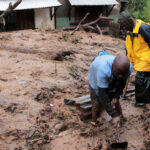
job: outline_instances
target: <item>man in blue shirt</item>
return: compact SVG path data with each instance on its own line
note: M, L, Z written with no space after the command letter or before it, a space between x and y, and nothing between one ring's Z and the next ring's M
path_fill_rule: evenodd
M122 95L123 90L125 86L127 80L132 71L132 66L129 61L128 57L122 54L115 56L110 55L106 54L107 55L98 56L96 57L90 66L90 69L88 75L90 89L90 93L92 102L92 122L95 124L101 110L101 107L104 107L107 112L113 119L113 121L116 126L119 125L120 120L120 116L122 116L122 110L119 101L120 95Z

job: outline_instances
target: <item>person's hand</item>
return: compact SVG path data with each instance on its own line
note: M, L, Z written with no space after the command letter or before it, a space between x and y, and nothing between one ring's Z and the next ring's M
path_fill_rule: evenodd
M120 116L116 116L118 117L114 117L112 121L114 122L112 123L116 126L114 127L120 127Z
M118 100L117 98L113 98L112 100L112 104L116 104Z
M117 98L113 98L111 102L112 105L115 110L115 106L117 102Z
M96 122L93 122L92 120L91 125L96 127L97 126Z

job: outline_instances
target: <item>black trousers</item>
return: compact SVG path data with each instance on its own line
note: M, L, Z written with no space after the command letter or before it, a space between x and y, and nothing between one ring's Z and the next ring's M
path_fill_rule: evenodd
M135 82L135 94L136 102L140 102L139 103L141 102L144 103L150 103L150 72L137 72Z

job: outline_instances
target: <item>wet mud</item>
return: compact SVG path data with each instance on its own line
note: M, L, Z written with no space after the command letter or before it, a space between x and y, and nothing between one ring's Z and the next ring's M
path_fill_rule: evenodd
M81 96L89 94L88 80L87 77L90 64L100 50L104 49L115 56L119 53L125 53L125 41L105 35L100 35L93 33L77 32L72 36L67 32L40 31L24 30L26 31L4 32L0 34L0 79L5 79L0 81L0 149L5 150L88 150L108 150L111 143L116 142L116 130L110 121L103 120L99 118L100 123L96 126L92 126L89 119L83 122L80 117L80 110L73 106L64 105L64 99ZM150 107L149 103L145 108L138 108L134 107L135 98L133 94L129 96L121 99L121 104L126 121L122 125L120 129L120 135L121 141L127 141L129 150L150 150ZM135 74L134 72L129 84L129 85L134 87Z

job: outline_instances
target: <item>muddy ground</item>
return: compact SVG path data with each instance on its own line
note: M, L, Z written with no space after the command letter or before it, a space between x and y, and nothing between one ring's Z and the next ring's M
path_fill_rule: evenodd
M111 122L104 121L104 123L96 127L91 126L90 121L82 121L79 116L79 111L76 107L64 105L63 100L66 98L76 97L88 94L88 84L87 75L90 63L97 54L99 50L104 49L114 55L118 53L125 53L125 42L120 39L104 35L99 35L94 33L76 32L74 36L70 36L69 32L55 31L50 31L26 30L24 31L6 32L0 33L0 115L0 150L89 150L105 150L106 145L116 140L115 130ZM121 103L124 115L127 120L120 129L121 140L129 142L128 150L150 150L150 105L148 105L144 108L135 108L134 105L135 98L132 96L127 99L121 99Z

